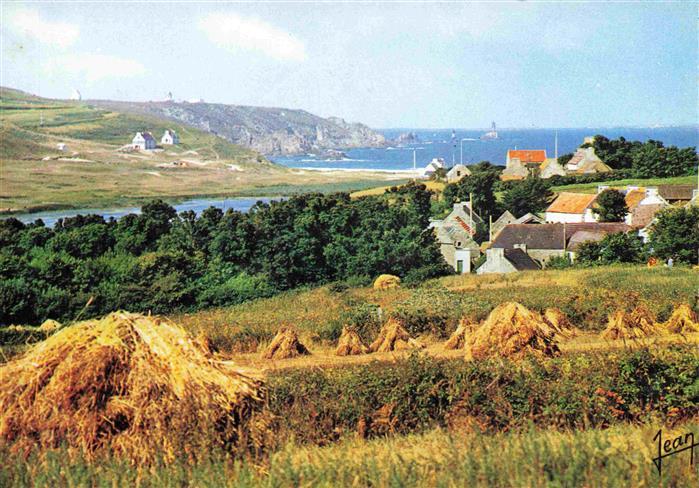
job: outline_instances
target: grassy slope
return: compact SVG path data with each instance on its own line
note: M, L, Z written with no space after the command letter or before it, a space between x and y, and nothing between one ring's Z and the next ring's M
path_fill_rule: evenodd
M686 184L697 184L697 175L691 175L689 176L663 178L641 179L633 179L615 180L611 181L582 184L565 185L552 188L554 192L560 192L565 191L569 192L592 193L596 193L598 185L606 185L611 187L622 188L628 185L641 186L673 185Z
M293 324L299 329L302 340L328 357L332 355L332 342L322 340L332 334L342 313L362 302L380 306L386 314L399 309L420 317L438 332L437 337L428 338L426 342L439 342L454 330L463 315L473 320L483 320L496 305L506 301L514 300L539 311L551 306L561 308L578 327L596 334L605 327L607 314L623 304L644 300L664 321L675 303L693 303L699 272L686 268L647 268L640 266L611 266L586 269L550 270L502 275L471 275L451 276L429 282L419 288L376 291L370 288L351 288L338 294L327 287L289 292L273 297L231 307L175 316L175 320L196 333L203 333L225 352L255 350L271 339L283 322ZM571 349L586 347L586 342L595 341L595 337L586 337L571 345ZM240 357L248 364L259 364L257 355L248 354ZM441 344L434 350L441 355Z
M2 123L0 130L0 211L21 211L55 208L101 207L141 202L154 197L177 199L201 196L232 196L284 194L308 190L347 190L359 189L385 182L387 177L378 174L324 173L290 170L270 163L254 151L230 143L213 135L179 124L151 117L96 108L80 102L44 99L2 87L0 91L0 116ZM175 129L180 136L181 145L167 147L162 152L120 153L116 149L130 142L136 131L150 130L158 140L166 128ZM158 166L175 161L187 161L187 167L163 168ZM55 146L60 142L68 143L68 151L60 153Z

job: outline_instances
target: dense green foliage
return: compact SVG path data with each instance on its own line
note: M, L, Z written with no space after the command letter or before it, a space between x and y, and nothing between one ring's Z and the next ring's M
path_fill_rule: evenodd
M277 423L274 430L278 441L293 437L296 441L323 444L354 431L366 436L419 431L456 422L462 418L487 431L509 430L534 424L550 428L580 428L605 427L620 421L642 421L665 416L671 412L675 419L691 417L699 412L699 357L691 346L676 346L664 351L645 350L567 355L557 359L528 359L520 363L500 360L466 362L462 360L438 360L416 355L396 363L380 363L331 369L295 370L274 374L269 381L269 409Z
M545 211L554 196L551 190L551 182L534 176L530 176L524 180L514 185L504 193L502 203L506 210L510 211L515 217L520 217L528 213L539 213Z
M598 157L613 169L631 169L632 176L646 178L679 176L693 174L696 170L698 162L696 147L678 148L674 146L665 146L661 141L649 140L644 143L637 141L628 141L623 137L611 140L601 135L596 135L592 144Z
M618 263L642 263L646 261L648 257L648 251L641 237L634 233L616 233L607 235L601 241L587 241L581 244L578 250L578 262L585 265L594 264L599 264L604 265Z
M694 206L679 208L669 208L662 211L657 215L657 220L651 228L650 239L650 244L655 255L664 259L672 258L675 262L685 262L698 264L699 256L699 206Z
M628 212L628 207L625 200L625 195L620 191L612 189L608 189L601 192L598 196L595 202L595 205L592 210L598 217L598 221L603 222L622 222Z
M141 214L130 214L117 221L91 215L60 220L51 230L39 222L27 226L15 219L0 220L0 323L36 323L49 317L64 320L72 319L91 300L87 315L99 315L118 308L160 313L236 303L307 284L317 284L350 278L388 273L405 276L414 271L424 278L446 273L432 232L427 230L431 193L422 185L413 184L383 196L351 200L347 194L307 194L268 204L259 203L246 213L209 208L199 216L190 211L177 215L174 209L160 200L144 206Z

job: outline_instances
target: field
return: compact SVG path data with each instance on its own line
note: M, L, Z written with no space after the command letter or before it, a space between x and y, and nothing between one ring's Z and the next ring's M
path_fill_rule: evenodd
M686 176L665 178L639 179L629 179L606 181L607 182L579 184L559 186L551 188L555 192L560 192L565 191L569 192L592 193L596 193L598 185L606 185L615 188L623 189L628 185L641 186L676 185L697 184L697 175Z
M381 291L347 282L296 291L227 308L171 317L215 351L216 357L262 373L266 380L266 400L254 419L255 433L245 437L236 456L217 450L193 453L143 466L104 451L88 457L79 450L61 447L21 454L0 445L0 454L5 460L0 475L2 486L186 486L656 486L696 486L699 473L686 452L665 460L660 478L652 461L657 447L652 438L662 427L665 438L689 432L699 435L698 333L665 335L641 340L604 340L599 337L610 311L645 303L660 322L666 320L675 304L696 304L697 271L686 267L664 268L613 266L586 269L552 270L503 276L452 276L424 282L418 286ZM446 350L443 343L462 317L482 321L497 304L514 299L535 310L558 306L582 332L576 337L560 340L561 355L552 358L528 356L518 360L500 359L465 361L463 349ZM353 324L367 342L375 336L382 320L375 320L379 308L383 316L401 316L409 333L428 346L420 352L402 351L345 357L336 357L333 350L343 324ZM290 359L265 360L260 353L282 324L294 324L311 355ZM5 360L28 346L3 353Z
M256 152L231 144L220 138L183 125L146 116L127 114L101 109L79 102L40 99L4 87L0 93L0 114L2 121L0 132L0 213L34 211L44 209L102 207L138 204L153 198L163 198L173 201L197 197L271 196L310 191L350 191L383 184L387 181L405 181L401 175L371 172L330 172L291 170L271 163ZM150 130L158 140L166 128L174 129L180 136L181 144L154 151L124 152L118 149L130 142L136 131ZM61 142L68 146L62 152L56 147Z

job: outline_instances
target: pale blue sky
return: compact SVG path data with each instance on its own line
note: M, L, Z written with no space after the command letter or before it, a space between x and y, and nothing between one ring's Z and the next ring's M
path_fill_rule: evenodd
M301 108L323 116L335 115L377 127L485 128L493 119L502 127L591 127L697 123L697 2L686 1L665 3L518 2L390 4L268 3L2 3L1 83L45 96L66 98L78 87L85 98L105 98L142 101L163 99L170 90L176 99L202 98L212 102Z

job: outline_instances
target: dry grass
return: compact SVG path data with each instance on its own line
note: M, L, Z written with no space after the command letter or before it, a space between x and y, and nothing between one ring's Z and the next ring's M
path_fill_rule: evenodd
M105 448L138 462L150 461L156 453L152 446L159 446L158 454L169 460L184 454L195 459L200 449L225 447L238 442L243 421L259 404L263 395L263 383L256 374L241 369L234 363L215 359L203 345L191 339L183 329L174 323L155 317L119 312L101 319L82 322L66 327L0 368L0 444L9 445L14 450L24 451L35 447L50 448L63 444L80 450L89 456Z
M398 320L394 318L390 318L380 331L378 336L374 342L370 345L369 349L373 352L386 352L399 350L418 349L426 347L416 340L411 338L409 334Z
M297 332L293 327L287 326L282 326L277 334L263 353L262 357L266 359L286 359L310 354L309 350L299 341Z
M541 356L553 356L559 353L559 349L554 340L555 332L552 328L540 314L514 302L501 304L493 310L483 324L475 330L473 334L468 337L466 348L466 359L483 359L491 357L498 357L517 358L530 353Z
M339 339L337 348L335 352L336 356L344 356L365 354L370 351L362 341L357 332L353 329L345 326Z
M54 332L61 328L62 324L57 321L50 319L48 319L42 323L39 327L39 330L43 332Z
M655 316L650 311L646 305L641 303L629 312L625 310L618 310L609 315L607 326L600 336L602 339L621 340L635 340L662 334L664 332L662 328L657 325Z

